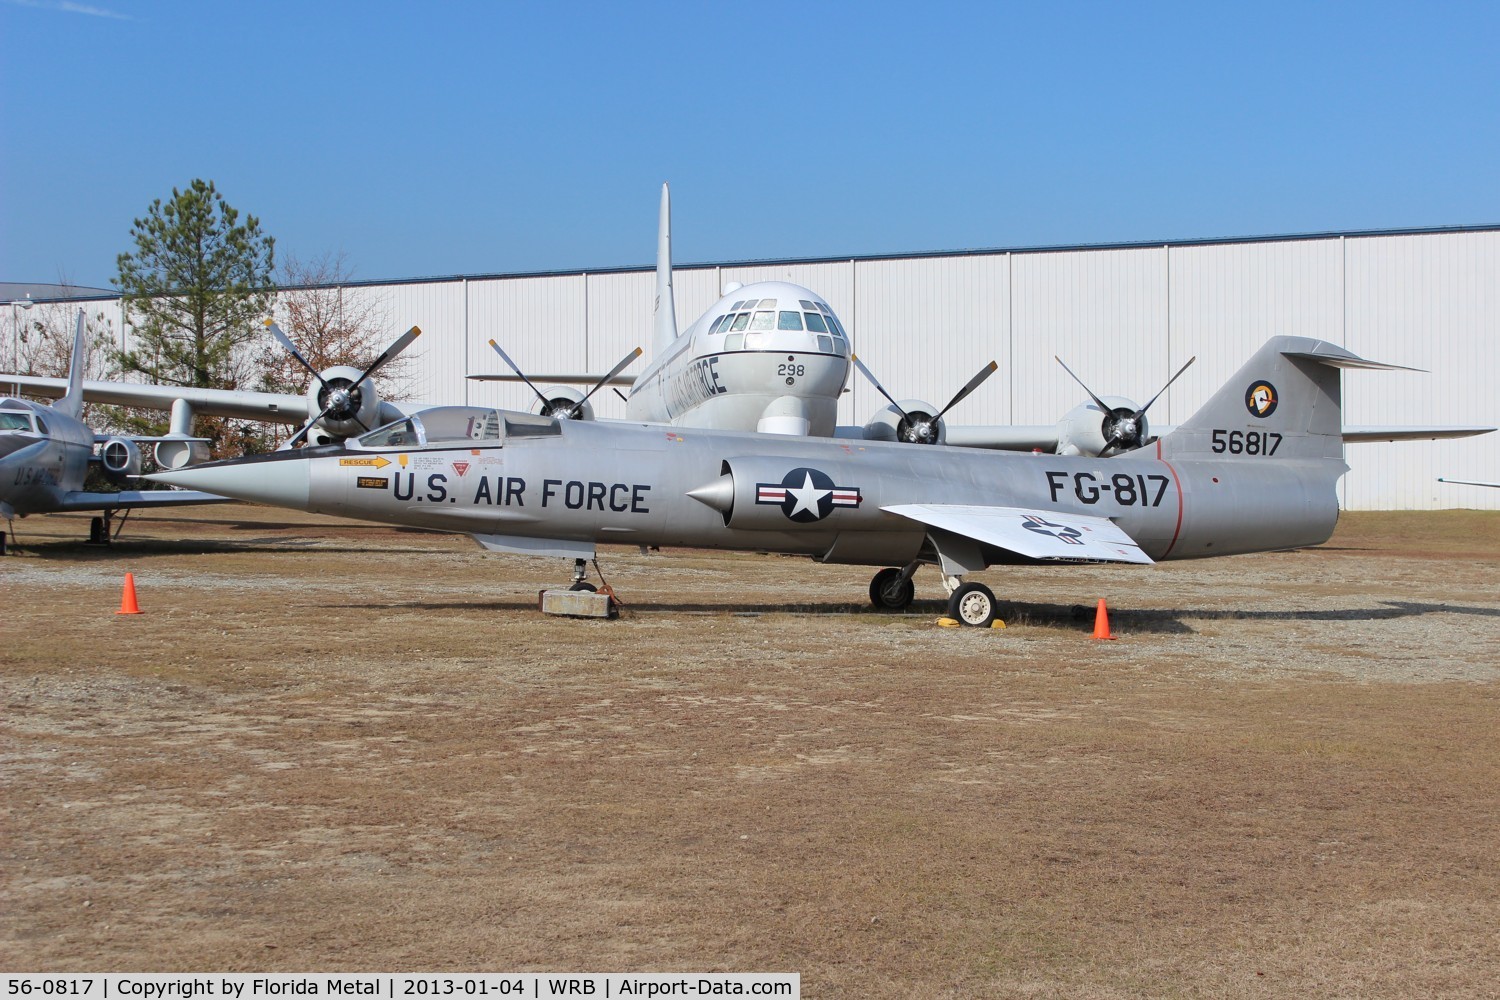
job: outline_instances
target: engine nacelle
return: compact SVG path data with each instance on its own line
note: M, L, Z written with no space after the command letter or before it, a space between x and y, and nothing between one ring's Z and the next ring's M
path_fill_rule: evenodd
M370 379L357 384L362 372L350 366L334 366L321 371L321 381L315 380L310 384L306 394L310 417L323 413L315 425L314 433L321 431L326 440L339 440L360 434L375 427L380 406L380 397L376 387Z
M894 406L888 405L877 411L864 425L864 434L867 439L922 444L943 444L946 439L946 426L943 419L934 417L940 409L925 401L910 399L899 401L900 411Z
M586 420L595 420L595 414L591 404L585 401L585 393L573 387L561 386L547 386L540 391L546 402L539 400L533 405L533 412L546 416L557 416L562 417L577 404L576 411L569 419Z
M207 442L199 440L164 440L156 443L154 447L154 455L157 465L164 470L178 470L207 461L211 456L210 446Z
M1089 457L1096 457L1105 451L1108 440L1106 426L1116 414L1124 411L1132 414L1139 409L1138 404L1125 397L1109 396L1100 399L1111 408L1111 412L1103 412L1095 402L1082 403L1064 415L1057 424L1058 438L1057 453L1061 455ZM1124 446L1115 448L1115 452L1130 450L1149 440L1149 427L1143 414L1136 423L1136 434L1130 435Z
M99 458L101 466L111 480L119 481L140 476L142 469L142 457L138 447L132 439L120 437L111 437L100 448Z

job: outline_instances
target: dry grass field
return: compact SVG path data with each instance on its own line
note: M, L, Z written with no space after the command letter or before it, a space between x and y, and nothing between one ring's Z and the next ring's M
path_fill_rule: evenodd
M1381 997L1500 996L1500 514L1347 514L1329 545L1313 550L1148 567L993 570L983 577L1005 601L1006 630L940 629L936 574L921 572L914 612L890 617L863 608L869 571L784 558L607 549L600 563L627 605L616 622L551 619L534 611L537 589L567 580L564 562L487 556L466 539L230 505L132 518L112 550L85 547L86 518L17 521L23 551L0 561L0 966L7 970L379 970L798 971L807 997ZM1094 603L1107 598L1117 642L1091 641ZM144 615L116 616L125 572L133 573Z

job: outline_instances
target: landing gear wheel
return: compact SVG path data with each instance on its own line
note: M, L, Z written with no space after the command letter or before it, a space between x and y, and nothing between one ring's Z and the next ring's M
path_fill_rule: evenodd
M883 569L873 576L869 589L869 595L873 608L884 611L904 611L913 602L915 587L910 577L902 579L903 573L901 569L892 567Z
M976 582L963 583L954 591L949 600L948 607L948 615L965 626L978 627L990 627L997 617L996 599L991 591L984 585Z
M571 585L568 589L574 592L597 592L597 587L589 582L583 581L577 581Z
M109 545L111 540L109 521L108 517L96 516L91 519L90 526L89 544L100 545Z

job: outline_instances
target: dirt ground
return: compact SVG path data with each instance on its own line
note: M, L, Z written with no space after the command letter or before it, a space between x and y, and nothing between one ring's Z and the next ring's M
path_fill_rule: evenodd
M614 622L546 618L533 609L538 589L567 580L564 562L487 556L465 539L231 505L131 518L113 549L86 547L87 519L67 516L17 521L23 551L0 561L0 966L7 970L173 971L501 970L801 972L805 997L1500 996L1500 513L1347 514L1330 544L1313 550L1156 566L993 570L982 577L1004 599L1005 630L940 629L937 576L921 572L913 612L891 617L863 607L870 571L778 557L606 549L600 564L627 606ZM1117 642L1090 639L1098 599L1107 598ZM133 573L143 615L117 616L125 572Z

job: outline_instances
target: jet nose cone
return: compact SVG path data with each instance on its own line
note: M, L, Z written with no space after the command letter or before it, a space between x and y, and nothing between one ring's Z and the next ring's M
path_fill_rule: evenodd
M154 481L184 488L204 491L245 501L295 509L306 509L310 503L311 459L277 455L268 457L209 464L167 473L160 473L147 477Z

